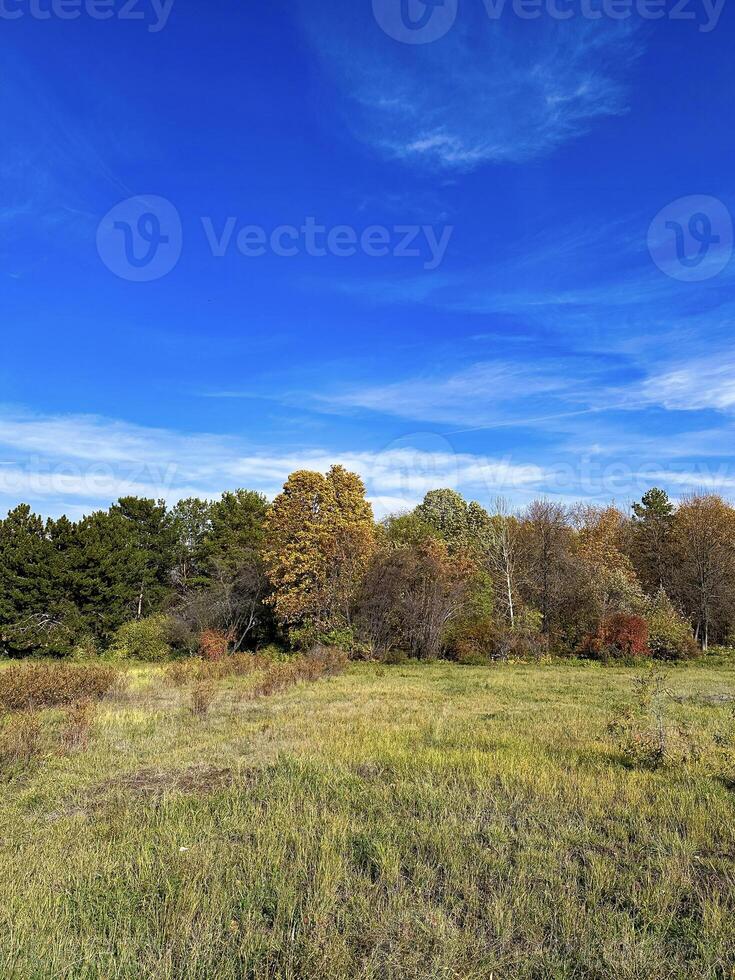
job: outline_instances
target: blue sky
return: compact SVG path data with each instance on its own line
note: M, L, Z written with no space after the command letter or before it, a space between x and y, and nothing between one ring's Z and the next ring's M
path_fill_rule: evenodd
M629 502L655 482L677 496L704 486L735 497L735 262L732 258L735 9L690 1L681 20L666 0L662 19L640 17L585 16L580 2L568 3L573 16L559 21L545 4L533 20L483 0L447 0L443 13L408 0L408 15L451 18L444 36L418 44L400 36L400 0L295 0L267 3L175 0L170 8L145 0L125 13L123 0L109 0L109 20L91 16L87 0L65 0L76 17L63 20L49 0L0 2L0 324L0 508L26 500L43 514L78 516L129 492L175 499L244 485L275 494L290 470L342 462L363 474L378 515L413 504L432 486L451 486L485 503L502 493L520 506L535 496ZM168 242L138 282L123 248L125 227ZM325 229L310 246L301 230L308 221ZM242 254L237 235L249 226L249 246L265 254ZM139 239L132 253L142 267L148 239Z

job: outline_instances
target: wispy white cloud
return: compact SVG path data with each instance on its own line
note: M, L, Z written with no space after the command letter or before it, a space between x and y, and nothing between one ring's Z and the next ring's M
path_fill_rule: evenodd
M454 452L445 439L438 449L392 443L384 448L353 452L312 448L296 451L268 452L246 444L241 440L214 434L188 434L161 428L152 428L95 416L34 416L5 410L0 417L0 499L8 506L22 499L30 500L47 513L90 511L126 494L162 498L172 503L189 496L216 497L224 490L244 485L274 497L290 473L301 468L323 471L338 463L362 475L379 517L391 510L412 506L429 489L445 485L484 497L503 490L539 486L544 482L544 469L536 464Z
M318 401L334 410L360 409L420 421L462 426L491 427L495 425L536 425L545 419L594 409L596 403L590 397L604 377L605 367L593 357L554 357L533 361L525 356L514 360L501 359L476 363L454 372L413 377L387 384L362 387L318 397Z
M80 516L128 494L164 499L170 504L191 496L214 499L224 490L247 486L273 498L291 472L300 469L323 471L338 463L362 475L377 517L411 508L432 488L449 487L486 504L500 493L519 506L542 494L566 502L579 499L628 501L657 483L680 493L706 487L728 494L735 490L735 470L726 453L715 456L716 431L702 434L712 451L712 458L696 457L699 433L657 440L652 434L594 427L581 435L599 435L600 445L587 443L561 420L554 451L491 453L468 452L455 448L451 437L424 432L394 440L385 445L347 452L323 447L271 451L230 436L155 428L94 416L34 416L6 410L0 412L0 507L7 508L25 500L43 514Z
M450 32L438 42L416 47L403 45L384 35L373 19L344 18L334 0L327 0L317 13L309 3L306 26L327 68L352 102L346 114L358 136L389 156L435 168L466 171L484 163L519 162L542 156L585 131L598 118L626 112L628 69L641 49L630 23L590 23L581 18L561 24L550 18L531 26L512 17L491 20L480 3L461 5L460 16Z
M728 351L715 355L711 354L673 364L669 368L647 378L642 387L643 399L671 410L687 411L710 409L731 413L735 407L735 355Z

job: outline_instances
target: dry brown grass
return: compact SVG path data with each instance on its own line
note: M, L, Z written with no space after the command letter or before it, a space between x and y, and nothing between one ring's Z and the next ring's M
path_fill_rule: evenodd
M27 765L40 755L43 750L43 735L38 711L32 710L22 710L5 717L0 728L0 765L3 769L18 765Z
M269 696L285 689L301 681L312 682L324 677L334 676L344 670L348 662L347 656L341 651L333 648L319 647L308 654L291 662L271 665L250 692L252 697Z
M214 700L216 695L216 689L211 681L202 681L197 684L192 692L189 707L191 714L197 717L203 717L207 715Z
M64 724L61 730L59 738L62 751L68 753L82 751L88 747L91 738L93 725L97 709L95 704L89 700L85 700L73 705L68 709Z
M237 773L232 768L207 765L192 765L180 771L158 770L149 768L138 770L104 782L94 788L91 796L102 798L111 790L122 791L144 799L157 799L171 793L205 795L229 786L237 779L240 784L245 785L245 776L237 777Z
M118 673L114 668L98 665L77 665L46 663L23 663L0 670L0 706L11 711L20 711L34 708L53 707L72 704L84 700L96 700L105 696L117 681Z
M228 677L247 676L265 668L273 662L256 654L233 654L221 660L206 660L199 657L173 662L166 668L165 675L168 681L172 684L179 687L201 681L219 681Z

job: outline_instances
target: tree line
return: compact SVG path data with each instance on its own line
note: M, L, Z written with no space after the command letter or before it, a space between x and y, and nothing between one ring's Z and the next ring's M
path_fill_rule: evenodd
M361 656L434 658L445 654L465 662L548 654L577 654L605 659L649 655L667 659L687 658L735 638L735 508L716 494L693 494L674 505L663 490L653 488L627 514L614 506L568 505L539 499L517 514L500 498L489 510L449 489L432 490L414 510L376 523L361 478L337 465L327 473L293 472L272 504L255 491L226 492L215 502L188 498L170 509L161 501L129 497L78 521L43 519L22 503L0 521L0 651L6 655L84 656L108 651L151 659L175 652L217 657L274 643L296 649L327 642Z

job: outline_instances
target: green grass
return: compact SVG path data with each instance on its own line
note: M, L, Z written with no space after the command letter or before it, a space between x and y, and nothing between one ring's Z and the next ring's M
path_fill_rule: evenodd
M197 720L186 709L190 692L168 686L154 667L135 670L129 692L101 705L88 749L72 755L51 755L0 783L0 977L41 978L375 978L661 978L732 977L735 964L735 794L720 776L712 737L733 707L709 696L735 693L735 669L726 665L673 669L673 718L695 728L710 747L695 766L650 771L627 766L605 733L608 719L630 701L632 669L574 665L465 668L442 664L390 668L353 666L346 674L253 702L240 697L252 679L221 682L210 716Z

